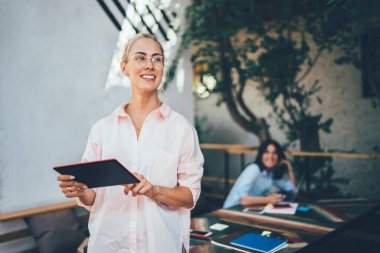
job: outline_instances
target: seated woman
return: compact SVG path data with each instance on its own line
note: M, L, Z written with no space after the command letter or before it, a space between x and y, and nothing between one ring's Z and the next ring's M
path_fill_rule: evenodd
M223 208L228 208L240 204L244 206L255 204L260 204L275 203L284 199L284 195L280 194L271 194L276 187L279 192L295 193L296 189L296 181L293 169L290 162L286 158L284 152L279 143L273 140L266 140L260 145L255 162L247 166L241 174L224 202Z

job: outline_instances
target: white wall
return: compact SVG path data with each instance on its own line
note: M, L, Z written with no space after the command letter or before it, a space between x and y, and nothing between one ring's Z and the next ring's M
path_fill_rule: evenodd
M29 1L15 0L1 0L0 19L0 79L1 85L0 114L0 152L0 212L8 212L67 200L60 191L56 181L57 174L51 169L55 165L79 161L85 148L90 127L97 120L105 116L130 97L130 89L118 86L105 91L105 84L118 36L118 32L96 1L92 0L70 1L54 0L50 1L38 0ZM179 90L175 85L170 86L166 95L168 104L192 121L193 113L193 105L191 91L191 78L190 64L185 61L184 65L183 90Z
M96 2L97 1L2 1L2 32L0 45L2 66L1 71L1 143L2 147L1 164L1 184L2 190L1 211L6 212L41 205L60 200L64 200L54 179L57 175L52 169L52 165L80 160L90 126L98 117L107 113L117 101L109 100L110 94L105 94L103 88L117 35L117 31L112 25ZM127 96L129 91L123 91Z

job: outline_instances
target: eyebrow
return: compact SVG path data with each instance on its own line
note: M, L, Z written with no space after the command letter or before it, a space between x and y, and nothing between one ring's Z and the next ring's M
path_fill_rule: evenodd
M135 55L137 54L141 54L147 56L147 53L143 52L136 52ZM155 54L152 54L152 56L156 56L157 55L162 56L162 54L157 53L153 53Z

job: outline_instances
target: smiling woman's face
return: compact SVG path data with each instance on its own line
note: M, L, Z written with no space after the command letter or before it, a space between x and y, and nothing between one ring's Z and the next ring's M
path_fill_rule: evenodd
M161 82L163 73L163 53L159 44L153 40L148 38L141 38L134 42L128 53L128 62L121 62L121 67L124 74L129 77L132 85L133 89L139 92L156 92ZM142 59L146 61L146 64L137 64L137 61L142 61ZM162 67L158 63L158 59L162 56Z
M262 160L263 165L269 170L273 169L274 167L278 162L279 158L274 145L270 144L267 147L266 151L263 153Z

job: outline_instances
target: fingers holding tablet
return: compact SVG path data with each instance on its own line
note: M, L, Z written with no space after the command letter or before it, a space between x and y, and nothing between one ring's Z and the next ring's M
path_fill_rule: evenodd
M150 198L153 198L154 196L154 186L142 175L135 172L133 174L139 181L139 183L132 184L128 184L124 185L124 192L127 196L130 191L132 195L134 197L136 197L138 195L144 195Z
M84 184L73 180L75 177L71 175L60 175L56 178L59 182L59 187L61 188L62 194L63 192L65 196L69 198L78 197L84 194L84 191L89 188Z
M124 186L124 192L127 196L129 192L133 190L136 185L137 184L127 184L125 185Z

